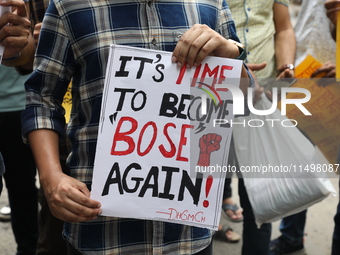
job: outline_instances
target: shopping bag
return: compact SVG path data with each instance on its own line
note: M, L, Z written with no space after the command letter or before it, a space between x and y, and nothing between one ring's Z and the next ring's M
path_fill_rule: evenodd
M240 117L236 119L238 123L244 123L245 125L239 125L233 127L233 131L235 150L250 202L255 216L256 222L259 226L263 223L273 222L289 215L299 212L324 199L330 194L336 194L335 190L328 178L326 172L331 172L333 168L322 155L304 135L298 129L295 123L288 120L285 116L281 115L280 110L276 109L272 114L265 116L255 115L252 113L246 117ZM269 109L272 103L268 99L263 93L261 99L256 105L256 109L261 110Z

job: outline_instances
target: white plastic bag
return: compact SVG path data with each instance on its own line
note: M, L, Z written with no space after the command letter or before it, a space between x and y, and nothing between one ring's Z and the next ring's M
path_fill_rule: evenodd
M255 216L256 222L259 226L263 223L273 222L289 215L299 212L320 201L327 197L330 193L336 194L336 192L326 175L322 170L330 166L326 159L319 156L320 155L312 144L286 117L281 115L280 110L276 109L275 112L267 116L263 116L251 114L246 117L241 117L234 120L240 123L244 121L246 127L239 125L233 127L235 150L251 205ZM256 105L256 109L261 110L269 109L272 104L263 93L261 99ZM249 125L258 126L263 123L262 127L252 127ZM318 165L322 168L319 172ZM271 119L275 119L275 121L267 121Z

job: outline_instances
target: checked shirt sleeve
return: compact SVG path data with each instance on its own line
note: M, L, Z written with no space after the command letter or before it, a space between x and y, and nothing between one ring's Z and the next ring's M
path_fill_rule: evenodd
M62 102L72 75L73 67L75 63L68 37L63 28L63 22L56 10L52 2L46 13L45 20L41 31L39 44L37 50L34 71L25 84L26 92L26 108L23 113L22 121L24 138L26 141L26 137L29 132L38 129L50 129L55 131L61 135L64 134L65 124L64 114L65 112L62 106Z

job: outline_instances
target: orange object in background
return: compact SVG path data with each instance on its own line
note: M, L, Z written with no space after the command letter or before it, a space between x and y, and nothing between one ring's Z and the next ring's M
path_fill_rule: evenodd
M330 163L335 164L339 146L340 148L340 86L334 82L326 86L321 86L316 82L320 79L310 79L311 74L317 69L323 65L311 56L309 54L303 62L300 65L296 67L296 75L297 81L292 87L306 88L311 94L311 99L302 105L313 115L304 115L295 105L289 104L287 106L287 118L296 120L298 123L298 128L307 134L311 140L321 151ZM291 99L304 97L303 93L287 93L287 98Z
M313 73L314 72L323 65L312 56L311 55L307 55L307 56L295 69L295 78L310 78Z

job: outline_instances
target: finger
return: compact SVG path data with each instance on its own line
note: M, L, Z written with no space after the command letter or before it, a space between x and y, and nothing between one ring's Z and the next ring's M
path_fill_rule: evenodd
M27 38L19 37L6 37L1 43L4 47L8 47L8 51L11 47L11 49L15 49L15 50L19 51L27 46L28 42L28 40Z
M9 22L11 25L22 26L28 29L29 28L31 28L31 23L29 19L25 16L20 16L15 13L9 12L4 15L8 24Z
M22 20L21 24L15 25L4 26L1 31L3 34L17 37L22 36L27 38L30 34L29 28L30 26L30 22L25 24L24 20L23 22Z
M91 218L92 218L98 215L101 211L100 207L91 207L84 205L88 199L85 198L85 197L82 197L78 198L73 198L65 199L64 208L67 208L67 210L77 215L86 217ZM96 200L95 203L97 206L98 204L100 205ZM72 200L75 199L77 200Z
M85 183L81 182L77 182L75 187L77 192L79 191L85 195L85 196L89 198L90 196L90 192Z
M325 7L326 9L330 9L335 7L340 6L340 1L326 1L325 3Z
M69 199L83 206L90 208L98 208L101 206L99 202L92 199L90 199L90 193L88 189L86 188L81 188L77 187L66 193L68 194L66 194Z
M311 76L311 78L319 78L324 77L327 73L327 71L325 70L318 70L314 72Z
M189 50L189 48L193 40L198 36L199 32L197 29L195 32L195 26L194 26L187 31L187 32L182 35L177 44L173 52L173 54L172 61L176 63L180 67L183 65L186 60L187 53Z
M284 78L293 78L294 76L294 71L289 69L285 69L287 70L284 70Z
M205 25L201 25L197 24L191 28L182 36L177 44L173 53L173 62L177 62L178 66L181 67L185 62L190 69L192 66L200 64L203 60L212 50L208 51L209 47L206 46L206 45L212 36L213 33L217 33ZM203 50L202 51L202 47L205 47Z
M28 43L28 37L24 36L7 36L1 43L1 46L2 44L5 48L7 46L15 48L21 48L21 49L25 47ZM1 41L1 38L0 40Z
M9 43L14 42L12 40L20 40L16 42L21 45L23 44L19 41L22 40L26 41L30 34L30 32L31 22L26 18L19 17L18 15L11 13L7 13L3 16L5 16L6 24L10 23L12 25L5 25L1 28L0 33L0 42L4 40L5 38L11 41L3 42L7 44L3 46L13 46ZM24 37L22 38L13 38L15 37ZM13 45L15 47L19 45ZM10 37L12 38L7 38Z
M311 78L315 78L320 74L324 73L325 71L320 70L320 68L318 69L311 74ZM324 75L320 75L319 78L323 76Z
M293 78L294 76L294 71L292 70L286 69L280 73L277 77L276 80L277 80L284 78Z
M80 215L71 211L64 207L56 207L50 206L52 214L63 221L70 222L82 222L92 220L97 218L98 217L97 215L91 216L86 216Z
M1 4L0 5L5 6L11 6L16 8L16 14L22 17L28 17L27 12L25 4L25 2L21 0L8 0L5 2L1 2Z
M211 31L207 31L203 33L200 31L197 37L192 43L190 47L186 57L186 61L189 66L190 67L201 64L206 57L207 56L211 53L216 46L216 43L212 40L211 39L212 35Z
M330 61L326 61L328 62L325 62L323 66L333 66L334 64Z
M220 47L220 46L225 45L225 52L226 54L229 50L227 48L227 40L220 35L218 34L214 31L210 29L209 31L206 31L200 35L197 39L193 44L192 49L195 45L195 51L190 51L188 57L188 61L187 61L189 64L198 65L202 63L205 58L209 55L212 55L213 52ZM232 43L232 47L237 47L233 44ZM196 45L197 42L197 47ZM238 52L238 47L237 49Z
M267 64L268 63L264 62L262 63L257 64L251 63L247 63L248 68L253 71L256 71L261 70L265 68Z
M323 78L335 78L336 74L336 73L335 69L333 69L331 70L324 75Z
M335 25L336 25L337 19L337 12L339 12L340 10L340 8L338 7L331 9L326 12L327 16L334 24Z
M55 216L63 220L70 222L77 222L94 219L97 215L101 214L101 208L90 208L79 203L78 201L82 201L82 198L76 198L76 201L71 195L71 198L67 196L71 191L65 193L61 192L55 193L50 195L46 194L47 200L52 211Z
M314 78L318 76L319 77L331 77L330 74L331 76L334 70L334 75L335 73L335 66L330 64L328 65L323 65L325 66L318 68L313 74L312 72L311 78Z

